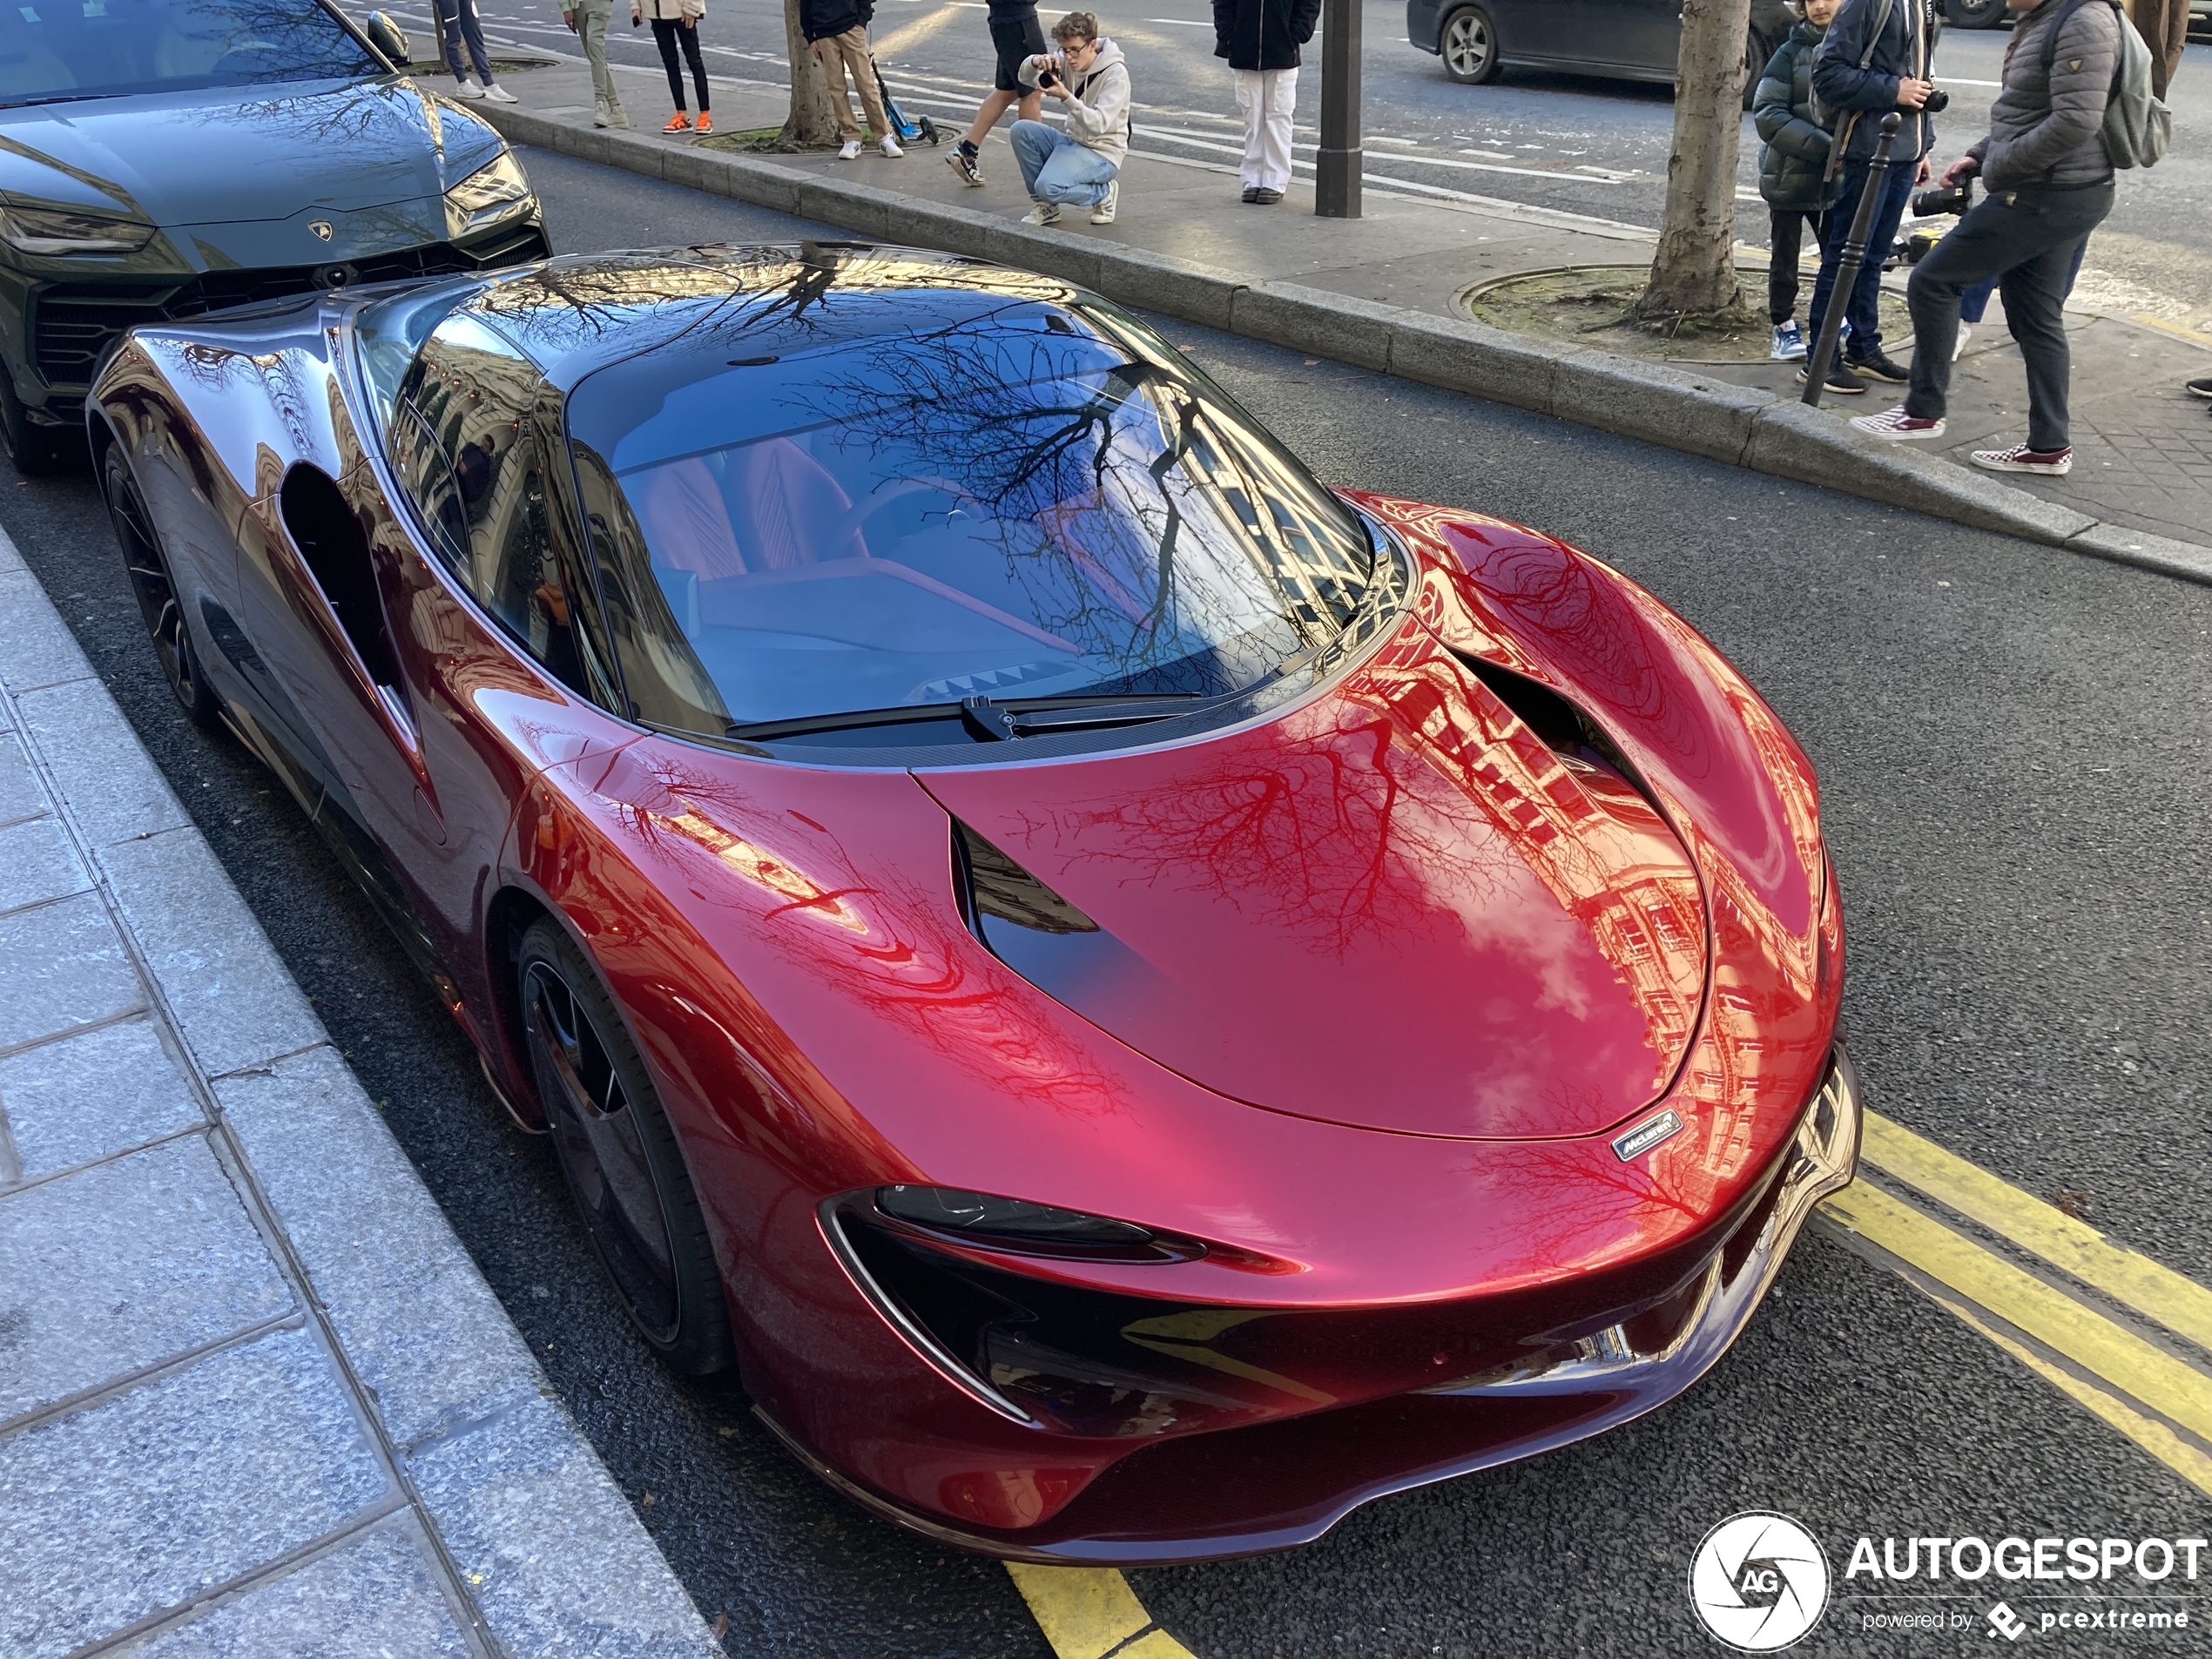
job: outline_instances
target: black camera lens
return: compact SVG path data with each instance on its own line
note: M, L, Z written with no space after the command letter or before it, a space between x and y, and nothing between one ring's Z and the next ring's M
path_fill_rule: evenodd
M1950 101L1947 92L1939 88L1931 90L1922 106L1923 112L1928 114L1940 113L1946 109Z

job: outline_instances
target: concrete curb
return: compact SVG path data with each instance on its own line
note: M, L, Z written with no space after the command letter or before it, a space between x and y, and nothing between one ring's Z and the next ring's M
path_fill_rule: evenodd
M723 1651L630 1504L583 1436L259 924L3 532L0 538L0 750L14 794L45 806L34 822L60 850L51 883L6 913L21 938L3 974L17 1003L24 987L67 978L24 924L68 908L98 948L97 991L9 1028L0 1141L32 1153L0 1160L0 1279L27 1293L26 1259L96 1289L116 1264L40 1235L39 1225L121 1226L143 1267L130 1290L17 1309L92 1355L59 1379L16 1372L17 1412L0 1417L0 1652L61 1652L91 1643L241 1655L287 1652L311 1627L320 1651L509 1655L709 1656ZM158 1219L129 1206L132 1174L160 1161L198 1181L177 1211L224 1218L224 1253L179 1267ZM285 1413L302 1399L319 1403L314 1445L288 1445ZM132 1436L130 1422L166 1411L165 1433ZM247 1494L233 1509L207 1507L226 1481ZM159 1106L132 1114L105 1104L136 1094ZM172 1303L191 1314L182 1335L161 1323ZM228 1417L208 1417L194 1390L227 1402ZM96 1537L70 1531L78 1513L101 1517Z
M2212 550L2102 522L1952 462L1861 438L1840 419L1770 393L1635 360L1282 281L1248 282L1233 273L1095 238L1037 230L1016 220L631 132L578 127L509 106L482 106L476 111L509 138L835 226L858 236L966 254L1063 278L1123 303L1770 474L2179 577L2212 584Z

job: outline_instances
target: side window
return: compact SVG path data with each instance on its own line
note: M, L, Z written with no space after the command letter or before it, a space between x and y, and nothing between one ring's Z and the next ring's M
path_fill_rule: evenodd
M543 462L528 420L539 379L536 370L499 336L464 314L443 320L422 347L397 400L390 441L395 467L441 557L480 604L554 674L579 691L588 689L577 628L583 599L552 545Z

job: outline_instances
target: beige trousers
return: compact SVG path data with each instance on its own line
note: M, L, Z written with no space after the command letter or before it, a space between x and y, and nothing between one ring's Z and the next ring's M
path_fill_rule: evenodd
M857 25L841 34L820 40L820 60L837 116L840 139L850 142L860 137L845 88L847 71L858 87L871 136L878 139L890 136L893 130L885 112L871 61L866 26Z

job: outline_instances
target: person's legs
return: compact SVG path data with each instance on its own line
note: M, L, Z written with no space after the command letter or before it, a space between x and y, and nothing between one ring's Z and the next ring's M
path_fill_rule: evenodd
M1232 69L1235 99L1244 123L1244 141L1239 169L1239 183L1247 192L1258 187L1262 181L1262 111L1260 71Z
M2063 306L2080 243L2111 209L2114 188L2109 184L2094 189L2048 192L2030 211L2022 211L2021 240L2037 250L2008 266L2000 280L2009 330L2022 351L2029 397L2028 449L2047 454L2069 448L2070 353L2063 320Z
M1996 279L1993 275L1970 286L1960 294L1959 309L1960 320L1968 324L1979 324L1984 320L1988 301L1996 290Z
M846 83L846 67L842 37L832 37L822 39L820 62L841 144L856 144L863 135L853 114Z
M865 25L857 25L837 38L846 65L858 90L860 104L872 136L879 141L894 136L874 74Z
M612 115L620 115L621 108L617 89L606 57L606 36L612 12L611 0L579 0L579 36L590 67L596 98Z
M1843 170L1841 195L1824 221L1820 236L1821 259L1811 294L1808 320L1809 338L1816 341L1824 325L1831 293L1837 280L1851 219L1870 172L1865 162L1846 162Z
M968 130L963 135L961 142L971 149L978 148L985 137L1003 114L1015 105L1018 96L1015 92L995 89L986 97Z
M435 9L440 28L442 57L447 66L457 80L466 80L468 73L461 30L461 0L437 0Z
M651 20L651 28L664 65L674 109L680 115L686 111L686 102L678 46L675 37L678 26L675 21L656 17Z
M1865 255L1845 310L1851 329L1847 360L1871 361L1882 354L1878 305L1882 273L1914 185L1915 163L1899 161L1890 167L1868 235Z
M1043 163L1030 192L1035 198L1064 205L1096 206L1104 200L1118 170L1115 164L1095 151L1055 132L1058 145Z
M698 24L695 19L690 26L677 24L676 34L690 68L698 99L699 115L705 118L711 111L709 84L699 42Z
M1257 181L1262 188L1280 192L1287 188L1291 179L1291 139L1298 71L1294 68L1261 71L1261 176Z
M1068 142L1057 131L1039 121L1017 120L1009 132L1009 142L1023 179L1026 193L1037 201L1043 199L1039 192L1039 178L1049 158L1060 145Z
M1808 215L1795 211L1770 207L1770 243L1768 298L1770 325L1778 327L1791 320L1799 288L1799 260L1803 232Z
M1914 267L1908 284L1908 304L1914 327L1914 348L1905 409L1912 418L1931 419L1944 417L1963 300L1967 293L1979 291L1985 298L2000 273L2020 254L2018 219L2000 202L1985 199L1963 218Z
M459 30L480 83L488 88L495 84L490 58L475 0L453 0L457 10Z

